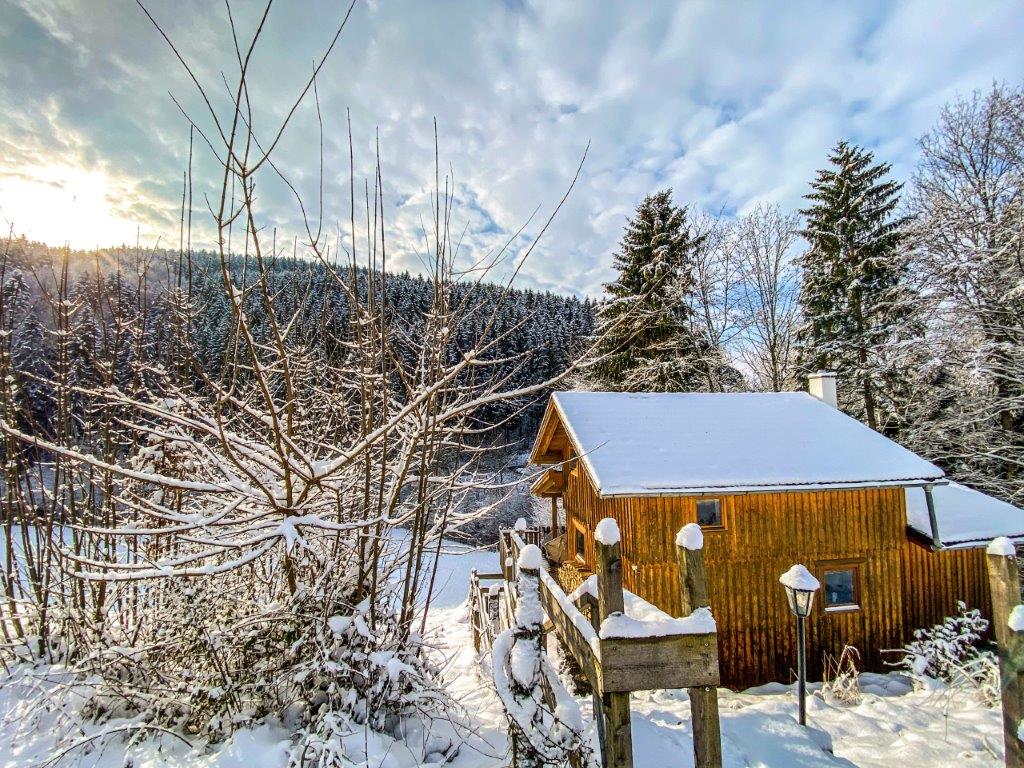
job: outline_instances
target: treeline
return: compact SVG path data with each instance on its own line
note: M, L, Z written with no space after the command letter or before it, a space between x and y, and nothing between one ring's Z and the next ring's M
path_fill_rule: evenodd
M1020 505L1024 503L1024 90L998 85L986 92L958 98L943 109L934 128L920 139L920 160L906 186L890 178L890 165L862 147L839 141L810 185L805 207L795 212L764 205L735 218L709 216L673 203L670 189L646 197L628 224L613 262L618 272L597 312L598 356L581 386L632 391L777 391L803 388L806 374L822 368L838 372L840 408L942 466L952 477Z
M115 386L130 392L158 394L160 378L169 375L202 391L205 377L220 379L228 372L226 361L237 330L230 299L224 291L218 256L198 251L189 258L175 251L126 248L74 253L18 239L9 244L2 266L0 309L4 347L17 385L8 415L29 433L52 438L55 428L54 370L64 364L77 388ZM333 275L314 259L278 257L261 272L241 256L230 259L228 270L233 284L250 286L259 274L278 313L291 319L287 337L293 348L310 348L341 364L350 353L356 328L348 291L342 289L338 274L367 303L371 288L392 332L409 341L400 350L410 365L434 300L434 282L408 273L388 274L340 266ZM450 288L450 304L466 304L464 318L451 334L447 356L450 362L485 337L495 340L489 353L508 361L489 372L504 381L507 389L518 389L557 377L578 356L581 341L592 333L593 310L591 301L492 283L455 283ZM543 410L544 396L498 400L480 409L474 416L490 424L501 424L505 436L515 439L530 435ZM246 291L243 309L249 331L258 344L269 343L273 333L260 291ZM73 407L82 417L89 406L81 394ZM171 296L184 296L189 308L185 315ZM188 365L183 364L181 344L189 344Z

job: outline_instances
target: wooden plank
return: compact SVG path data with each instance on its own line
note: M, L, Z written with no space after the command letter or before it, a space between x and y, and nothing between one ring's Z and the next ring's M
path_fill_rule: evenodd
M711 661L716 681L702 686L688 688L693 724L693 744L696 768L722 768L722 758L720 724L717 696L717 687L719 672L716 635L712 649L713 656ZM700 608L710 607L702 549L689 549L677 544L676 549L683 613L685 617Z
M627 662L630 676L640 673L640 679L650 679L652 669L645 664L650 659L645 655L635 661L617 647L617 643L604 640L601 644L601 713L604 723L604 742L602 746L603 764L609 768L632 768L633 763L629 701L629 688L616 687L616 665L607 666L611 661ZM620 544L616 525L616 540L612 542L599 541L595 535L595 551L598 588L598 627L610 616L624 612L624 597L622 589L621 557ZM636 646L625 642L624 647L635 650Z
M719 679L716 634L694 634L646 638L610 638L601 640L600 679L604 691L620 692L711 686L717 686Z
M545 612L549 618L559 639L574 658L586 676L588 681L595 690L599 690L601 682L599 669L600 663L589 643L582 633L569 619L543 578L540 583L540 599Z
M1004 762L1007 768L1024 768L1024 744L1017 735L1024 713L1024 639L1024 633L1012 629L1008 622L1011 612L1020 602L1020 585L1016 557L989 553L987 560L992 596L992 606L995 634L997 643L1001 685L1001 700L1003 720Z

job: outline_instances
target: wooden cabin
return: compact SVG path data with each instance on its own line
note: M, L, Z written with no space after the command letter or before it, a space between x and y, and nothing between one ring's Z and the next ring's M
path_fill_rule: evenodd
M983 547L996 535L1024 538L1024 512L963 486L948 485L940 469L836 409L826 381L811 383L819 398L807 393L655 394L560 392L551 395L532 453L533 463L553 466L535 483L534 493L551 498L556 537L546 549L564 589L572 590L594 569L594 527L604 516L616 518L622 534L623 586L675 616L681 613L673 537L685 523L700 523L704 533L704 555L712 607L717 622L722 684L735 688L793 679L796 655L794 625L779 578L792 564L802 563L822 582L808 626L808 673L820 680L827 653L837 658L846 644L858 648L862 668L881 670L917 628L930 626L957 612L957 600L988 615L990 607Z

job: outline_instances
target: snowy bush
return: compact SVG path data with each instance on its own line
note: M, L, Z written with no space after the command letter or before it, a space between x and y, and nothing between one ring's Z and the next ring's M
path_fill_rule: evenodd
M535 545L527 545L520 554L515 626L499 635L494 642L492 650L492 669L495 686L508 718L513 754L513 765L517 768L536 768L565 765L571 756L579 757L584 764L590 759L590 751L583 734L582 720L578 704L565 688L541 644L543 612L540 602L537 570L540 566L541 552Z
M914 630L915 639L902 648L903 658L897 664L915 677L942 681L954 688L968 688L976 692L981 700L987 702L998 701L998 668L993 654L978 647L988 626L988 621L982 617L977 609L968 609L964 602L958 600L958 614L930 628Z

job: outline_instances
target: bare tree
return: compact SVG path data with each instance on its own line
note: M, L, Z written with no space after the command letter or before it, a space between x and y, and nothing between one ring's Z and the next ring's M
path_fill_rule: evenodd
M740 269L740 262L732 246L732 224L721 217L702 211L691 218L692 239L696 244L692 257L694 283L692 297L695 306L691 318L695 326L694 332L706 342L702 347L703 353L699 366L703 369L706 391L721 392L738 388L743 383L730 363L727 352L732 348L740 333L738 312Z
M206 369L190 330L195 304L190 253L172 254L178 270L159 297L149 292L147 261L130 262L134 284L97 262L86 301L72 297L66 261L52 278L43 281L60 343L74 343L76 326L94 348L89 371L72 371L60 360L48 377L58 401L58 428L48 433L29 429L12 414L13 391L0 389L0 428L8 461L3 531L8 543L0 617L12 654L62 659L96 690L90 705L99 718L114 712L145 713L153 721L216 737L256 717L287 712L300 726L295 765L339 763L340 738L357 724L396 733L401 719L449 712L422 639L442 539L489 510L465 504L475 489L502 484L478 468L490 432L502 426L482 419L482 408L500 401L527 401L574 371L518 388L499 349L514 330L499 323L513 281L565 201L563 196L524 253L514 253L513 242L474 262L457 262L458 240L451 236L453 182L441 177L435 152L429 244L423 257L431 290L429 306L416 318L402 318L387 304L388 231L381 160L358 190L350 127L348 234L344 255L333 253L323 229L323 199L309 206L273 155L301 103L311 97L324 136L315 80L343 32L351 6L282 118L264 130L251 100L249 63L268 24L269 2L245 45L227 4L236 63L226 108L214 107L215 100L148 10L141 6L190 77L206 112L203 118L185 113L198 144L220 171L208 210L217 235L218 297L231 311L221 368ZM256 204L258 188L270 176L290 187L305 228L304 256L319 264L346 298L346 329L328 346L313 347L297 332L312 292L310 283L292 285L296 301L283 305L272 272L280 251ZM169 364L151 363L140 347L165 329L174 336ZM495 303L475 290L514 255L518 259ZM32 480L33 457L45 457L54 470L42 483ZM35 491L47 505L41 526L35 516ZM0 348L0 374L11 366Z
M799 271L793 261L793 250L798 238L799 221L795 215L783 213L777 206L760 205L750 213L738 219L732 228L730 243L739 265L737 303L742 331L738 345L740 356L750 374L754 388L760 391L781 391L795 387L794 374L793 338L798 318Z
M941 363L946 386L934 389L933 397L956 395L956 404L943 404L945 430L960 436L957 447L946 442L937 458L946 462L959 477L1019 503L1024 492L1024 324L1024 91L996 84L990 91L960 98L945 107L935 128L921 139L922 160L914 181L912 208L918 219L914 232L915 253L928 299L934 337L940 341L932 356Z

